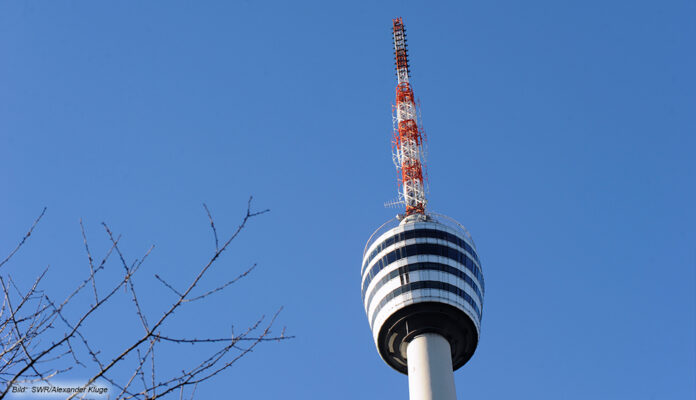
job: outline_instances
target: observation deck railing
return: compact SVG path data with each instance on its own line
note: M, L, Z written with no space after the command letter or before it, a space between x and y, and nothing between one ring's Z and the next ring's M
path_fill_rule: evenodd
M476 250L476 246L474 240L467 228L454 219L446 215L433 212L427 212L423 222L434 222L455 229L455 230L464 232L465 236ZM374 241L380 237L384 233L400 225L405 218L401 215L397 215L397 216L389 220L376 229L372 235L371 235L366 244L363 253L363 260L368 249Z

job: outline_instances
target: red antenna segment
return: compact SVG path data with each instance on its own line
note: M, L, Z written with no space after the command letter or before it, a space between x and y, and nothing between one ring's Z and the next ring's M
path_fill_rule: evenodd
M397 169L400 173L401 186L398 199L406 205L406 215L411 215L415 213L425 214L426 201L423 177L423 170L425 162L422 148L424 136L417 123L417 110L414 100L414 95L409 82L410 72L409 74L408 56L405 31L402 18L395 18L393 22L393 31L396 67L398 82L396 90L395 122L393 147L394 159Z

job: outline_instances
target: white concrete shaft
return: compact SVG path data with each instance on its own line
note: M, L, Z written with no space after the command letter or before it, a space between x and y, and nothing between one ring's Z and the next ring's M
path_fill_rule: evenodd
M409 400L456 400L456 395L450 345L446 339L440 335L432 333L427 333L415 337L407 346L407 354L409 389Z

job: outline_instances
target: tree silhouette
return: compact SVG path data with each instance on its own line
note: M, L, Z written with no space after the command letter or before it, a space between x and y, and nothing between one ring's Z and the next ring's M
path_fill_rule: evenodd
M220 374L263 342L287 340L284 327L279 334L272 334L271 330L282 307L269 319L261 317L241 333L218 337L190 338L164 325L174 319L176 314L191 303L204 301L213 294L224 291L237 281L245 277L255 268L255 264L237 276L217 287L203 288L202 280L218 262L221 255L238 236L250 220L270 210L252 211L252 199L250 196L245 214L237 228L221 245L213 218L207 206L203 205L209 220L215 243L215 251L180 290L156 273L155 278L172 294L172 303L161 310L157 317L143 310L135 281L154 246L150 247L140 258L128 263L119 245L121 237L114 234L106 223L101 223L110 247L99 260L93 258L82 220L80 225L89 267L89 272L60 303L49 296L43 288L48 267L39 274L28 289L21 290L8 271L9 264L15 254L25 245L46 212L45 207L20 242L0 264L0 282L3 298L0 314L0 399L5 397L15 385L36 384L52 386L51 380L77 367L87 370L89 376L81 387L85 390L101 380L108 382L115 389L109 393L109 398L122 399L151 399L174 395L182 399L186 388L192 398L197 385ZM105 304L112 302L119 296L125 296L135 305L130 315L141 325L142 331L135 339L124 339L124 343L117 343L119 350L108 356L98 349L85 331L85 326L106 309ZM187 360L183 366L177 366L179 372L170 375L158 373L156 354L162 344L203 346L208 351L195 361ZM96 282L113 263L113 259L123 269L118 279L108 284L108 276ZM83 398L87 391L74 390L66 393L67 398ZM77 298L91 297L90 304L85 305ZM132 372L126 377L121 371L126 369ZM67 311L68 306L79 311Z

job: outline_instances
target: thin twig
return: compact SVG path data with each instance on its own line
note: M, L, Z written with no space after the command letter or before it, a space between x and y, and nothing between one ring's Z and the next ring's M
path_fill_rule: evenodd
M246 276L255 268L257 264L253 264L252 266L232 280L224 284L201 295L194 298L188 299L185 301L191 302L202 299L212 294L222 290Z
M215 243L215 250L218 251L219 249L219 244L217 232L214 223L213 218L209 209L205 203L203 203L203 206L208 216L212 230L214 235Z
M170 289L176 294L180 297L182 296L181 293L174 288L169 284L162 278L157 274L154 274L155 278L159 280L161 282L168 288Z
M48 207L44 207L42 211L23 238L14 250L0 263L0 268L11 259L14 255L22 246L31 235L35 227L44 215Z
M95 298L95 302L99 301L98 297L97 288L95 277L95 272L94 268L93 259L90 252L87 239L86 234L83 223L81 217L79 221L84 244L88 259L90 270L90 274Z

